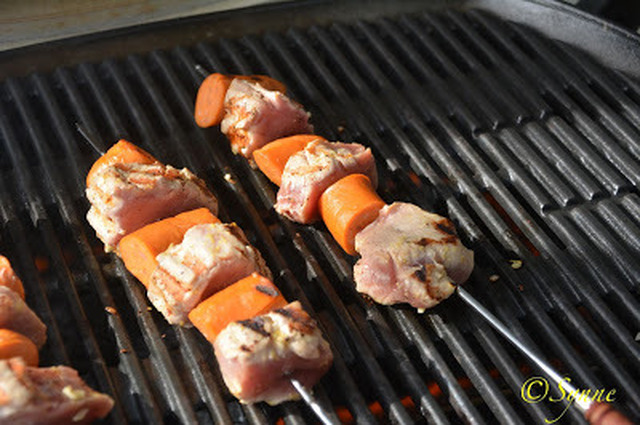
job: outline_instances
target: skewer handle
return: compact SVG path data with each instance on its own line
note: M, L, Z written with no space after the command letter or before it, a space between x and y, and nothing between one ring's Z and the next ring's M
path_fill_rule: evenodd
M616 409L611 404L595 402L588 410L585 414L585 417L590 425L634 425L626 416Z

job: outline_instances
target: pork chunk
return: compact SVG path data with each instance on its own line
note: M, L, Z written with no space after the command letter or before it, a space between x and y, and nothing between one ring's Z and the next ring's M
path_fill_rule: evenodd
M296 222L307 224L319 219L318 202L320 197L325 190L334 183L349 174L360 173L368 176L375 188L377 184L377 174L375 160L370 149L356 143L331 142L321 139L310 142L303 150L296 153L290 157L285 166L282 176L280 189L277 194L276 210L281 214Z
M172 216L185 211L201 207L205 207L211 210L213 214L217 214L217 199L206 187L204 183L186 168L179 170L169 165L151 164L123 163L100 168L92 180L93 184L86 188L86 194L92 206L87 215L87 219L105 245L105 252L113 251L122 237L152 222Z
M473 268L473 252L462 245L450 220L438 215L429 213L412 204L397 202L382 208L377 219L355 236L355 249L361 256L354 268L354 277L357 291L368 295L378 303L385 304L407 303L421 310L435 306L454 292L456 285L461 284L467 280Z
M264 401L272 405L299 398L298 394L290 382L290 378L295 378L307 388L311 388L329 369L333 360L331 349L314 320L302 309L299 302L293 302L282 308L248 320L230 323L218 336L214 344L215 351L223 378L231 393L243 403L252 403Z
M47 368L27 367L21 358L14 358L7 360L0 360L0 423L15 425L55 425L88 424L99 418L105 417L113 407L114 402L109 396L95 391L86 385L75 370L64 366L51 367Z
M229 138L233 152L251 159L253 151L276 139L296 134L313 133L313 126L308 122L310 114L305 111L302 106L278 91L265 89L260 84L243 79L236 78L231 83L225 97L225 115L221 123L221 131Z
M19 294L5 286L0 286L0 327L14 331L28 337L40 349L45 343L47 338L46 333L46 326L21 298Z
M187 231L181 243L170 247L164 252L157 256L158 266L151 276L148 291L148 297L154 305L165 317L169 323L189 326L188 313L202 300L254 272L271 279L271 274L259 252L250 245L241 229L235 224L198 224Z

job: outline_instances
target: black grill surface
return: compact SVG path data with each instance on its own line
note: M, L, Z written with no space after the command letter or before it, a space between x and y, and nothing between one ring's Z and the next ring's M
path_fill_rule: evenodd
M354 289L351 258L344 254L322 225L299 226L279 217L272 208L276 188L242 159L234 156L219 129L197 129L192 118L195 93L202 79L195 64L216 72L270 75L285 82L292 96L310 110L318 134L334 140L357 141L373 148L381 175L380 193L386 201L406 200L453 219L464 242L476 252L476 268L466 287L578 388L615 389L616 404L634 418L640 418L640 261L640 82L596 62L583 52L481 10L440 10L270 32L79 64L5 80L0 86L0 252L8 256L25 282L27 300L48 326L49 341L42 352L42 365L67 364L77 369L91 386L114 396L117 405L105 423L315 423L313 414L301 401L276 407L240 405L225 389L210 346L196 330L170 327L150 305L141 286L114 255L106 255L84 217L89 205L84 196L84 176L97 155L74 129L77 121L106 149L120 137L135 142L168 164L187 167L204 179L221 201L221 219L238 223L263 254L287 299L299 299L321 324L336 354L335 366L315 389L325 407L360 423L543 423L562 414L564 403L525 403L520 392L525 380L541 373L455 296L422 315L403 307L385 307L365 301ZM584 423L571 408L558 423Z

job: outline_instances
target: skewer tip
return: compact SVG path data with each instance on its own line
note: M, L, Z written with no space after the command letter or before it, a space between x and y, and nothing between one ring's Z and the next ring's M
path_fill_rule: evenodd
M104 155L104 151L98 147L94 140L90 137L87 131L77 122L75 124L76 129L83 137L95 151L101 155Z
M209 73L204 67L199 64L196 64L195 67L196 71L202 76L206 78L207 77L210 75L210 71Z
M336 425L340 423L331 417L319 403L312 394L310 390L303 386L302 383L294 378L291 378L290 380L293 386L303 399L311 408L321 421L325 425Z

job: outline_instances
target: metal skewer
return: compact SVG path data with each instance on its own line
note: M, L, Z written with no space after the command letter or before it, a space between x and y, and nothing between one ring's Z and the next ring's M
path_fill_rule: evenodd
M204 77L206 78L207 77L210 75L210 72L205 69L204 67L199 64L196 64L195 67L196 71Z
M515 336L510 329L505 326L500 320L469 293L464 289L458 286L457 290L459 297L487 320L489 324L513 344L524 354L544 371L557 385L561 385L569 394L578 390L558 374L549 364ZM574 400L575 405L584 415L593 404L593 400L577 396Z
M298 380L294 378L290 378L290 381L296 390L307 404L319 418L323 424L328 425L336 425L340 423L338 422L328 416L324 409L315 398L308 389L303 386Z
M95 151L101 155L104 155L104 152L96 145L94 141L89 135L85 129L78 123L76 121L75 125L76 129L83 137Z

